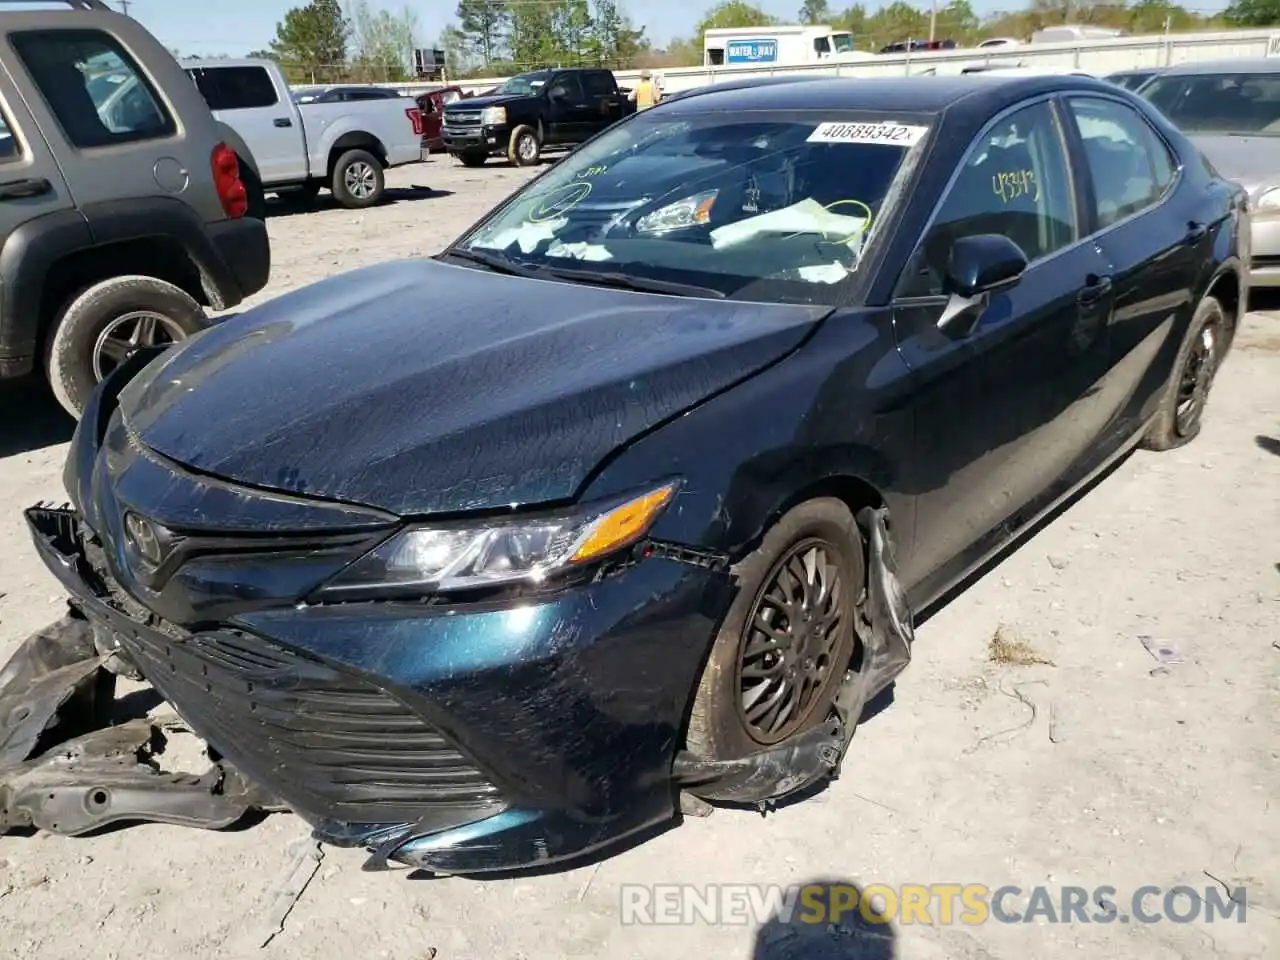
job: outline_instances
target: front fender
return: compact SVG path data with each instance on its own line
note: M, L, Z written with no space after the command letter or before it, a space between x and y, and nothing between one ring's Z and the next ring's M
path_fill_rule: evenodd
M675 472L685 480L679 496L654 525L652 537L737 558L752 548L775 518L789 506L811 494L840 495L846 491L873 490L891 511L898 552L904 561L914 526L914 501L902 467L911 452L915 433L909 399L910 372L897 352L887 311L853 311L831 316L800 348L745 382L709 400L616 453L581 495L588 498L620 494Z

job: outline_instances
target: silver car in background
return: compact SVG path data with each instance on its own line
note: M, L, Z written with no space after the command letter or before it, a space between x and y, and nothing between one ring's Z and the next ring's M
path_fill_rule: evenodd
M1196 143L1210 162L1224 177L1239 182L1249 193L1252 216L1251 247L1251 285L1257 287L1280 287L1280 59L1239 59L1190 63L1165 69L1136 91L1151 102Z

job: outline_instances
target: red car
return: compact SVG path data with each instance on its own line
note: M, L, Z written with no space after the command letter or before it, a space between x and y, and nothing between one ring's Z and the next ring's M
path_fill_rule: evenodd
M444 109L446 104L471 96L456 86L447 86L421 94L416 97L423 119L422 149L427 152L434 152L443 149L442 128Z

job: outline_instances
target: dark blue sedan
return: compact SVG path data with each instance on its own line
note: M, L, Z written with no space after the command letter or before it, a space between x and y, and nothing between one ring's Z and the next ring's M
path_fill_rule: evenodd
M71 506L27 511L37 548L70 593L74 611L61 630L23 648L0 697L21 701L21 682L82 662L76 683L101 682L104 670L144 676L212 746L219 776L178 792L108 792L88 776L67 795L10 787L0 818L69 833L139 817L218 826L253 804L291 807L325 840L444 874L518 868L571 858L673 818L684 802L768 804L835 775L865 705L907 666L919 613L1134 446L1163 450L1191 441L1247 298L1246 200L1148 103L1111 84L1073 76L819 80L697 91L638 114L596 137L516 193L437 257L365 268L280 297L154 357L139 354L101 387L80 423L65 474ZM0 740L29 770L41 747L11 731ZM22 716L53 715L65 701L45 696ZM91 768L102 730L77 746Z

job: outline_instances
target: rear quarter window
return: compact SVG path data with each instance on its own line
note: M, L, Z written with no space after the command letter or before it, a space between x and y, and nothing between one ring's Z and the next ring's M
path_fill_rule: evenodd
M113 36L98 30L37 30L11 33L9 40L69 142L80 149L172 136L177 128L163 101L134 59Z

